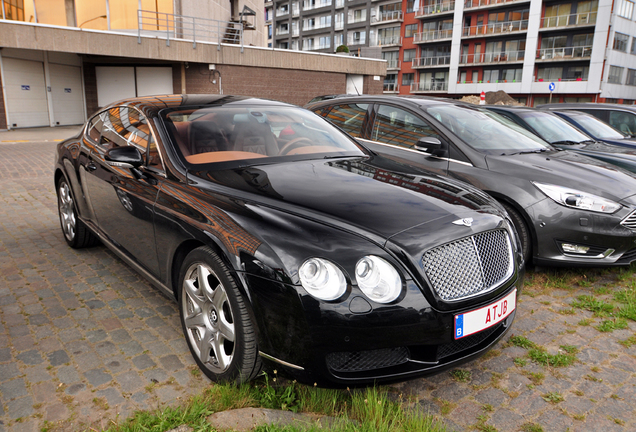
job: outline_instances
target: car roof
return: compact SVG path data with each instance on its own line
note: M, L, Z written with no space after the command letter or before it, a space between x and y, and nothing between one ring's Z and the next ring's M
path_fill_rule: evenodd
M537 108L554 110L553 109L571 110L569 109L585 108L601 110L624 110L629 111L636 112L636 106L632 105L609 103L562 103L542 104L537 106Z
M331 105L349 101L364 102L368 101L375 102L392 102L398 104L426 106L445 104L451 104L459 106L474 107L478 107L478 105L471 104L453 99L427 96L409 95L366 95L353 95L308 104L307 107L311 107L325 105Z

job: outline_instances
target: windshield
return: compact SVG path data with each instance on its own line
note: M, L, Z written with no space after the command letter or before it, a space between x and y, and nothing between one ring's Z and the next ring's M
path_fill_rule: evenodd
M582 113L570 113L572 112L566 114L571 117L575 121L580 124L594 136L600 139L624 139L626 135L604 122L591 115Z
M275 162L293 158L298 159L327 158L343 156L365 156L362 150L348 137L320 117L306 110L296 107L264 106L241 107L223 106L205 107L181 107L162 111L160 114L176 148L186 162L193 165L228 162L241 165L250 164L258 164Z
M507 154L530 151L540 151L548 149L544 141L505 118L489 111L449 104L426 107L426 111L446 127L452 131L467 144L476 149L491 154Z
M577 143L590 140L591 138L581 132L564 120L552 114L539 111L525 111L516 113L522 118L544 139L550 143L554 143L566 141L570 141Z

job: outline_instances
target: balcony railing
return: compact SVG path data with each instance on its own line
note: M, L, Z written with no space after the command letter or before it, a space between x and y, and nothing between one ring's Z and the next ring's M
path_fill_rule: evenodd
M523 61L525 57L525 51L507 51L503 53L490 53L468 54L464 54L460 56L460 64L468 64L491 63L505 63Z
M289 9L281 10L283 9L277 9L275 13L275 14L276 17L280 17L289 15Z
M335 5L336 8L340 8L344 7L344 0L336 0Z
M535 82L555 82L553 81L560 82L573 82L588 81L588 77L578 77L576 78L535 78Z
M427 67L450 65L450 55L448 56L434 56L430 57L416 58L412 59L412 68Z
M400 69L401 64L400 60L394 59L390 59L392 60L387 60L387 69Z
M292 6L292 16L295 17L299 16L300 12L300 7L296 4Z
M519 20L515 21L511 21L498 23L490 23L477 26L464 27L462 37L474 36L489 35L515 32L526 31L528 27L528 20Z
M390 92L394 93L399 92L399 84L397 83L384 83L383 86L383 91L386 92Z
M344 22L342 21L337 21L336 20L334 29L337 30L342 30L344 26Z
M452 30L443 30L427 31L413 34L413 42L418 43L437 40L448 39L452 39Z
M592 50L592 46L579 46L575 47L565 47L557 48L537 49L537 60L563 60L587 58L591 57Z
M303 5L303 11L308 11L320 8L327 7L332 5L332 2L329 0L330 1L326 1L319 3L318 3L311 5Z
M464 5L464 9L481 7L486 6L502 4L511 3L521 2L522 1L527 2L530 0L465 0Z
M285 29L278 28L276 31L276 35L288 35L290 33L289 28Z
M311 25L307 24L303 26L303 31L317 30L331 27L331 23L327 24L317 24Z
M410 93L419 92L448 91L448 82L421 82L419 83L411 83Z
M399 21L403 19L402 11L387 11L383 12L377 16L372 18L372 24L380 24L389 21Z
M363 18L359 17L358 18L354 17L349 17L347 22L349 23L347 24L353 24L362 22L366 22L366 17Z
M596 24L597 12L590 12L588 13L570 14L551 17L543 17L541 21L541 28L567 27L576 26L584 26Z
M401 45L402 43L402 37L398 36L395 36L391 37L378 37L377 40L372 43L372 46L388 46Z
M450 2L446 2L439 4L420 7L415 13L415 18L425 17L429 15L441 13L454 11L455 7L455 0Z

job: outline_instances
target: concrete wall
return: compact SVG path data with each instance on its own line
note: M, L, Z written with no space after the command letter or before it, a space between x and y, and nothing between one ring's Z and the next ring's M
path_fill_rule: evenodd
M2 79L2 74L0 74L0 130L7 129L7 122L5 108L4 96L4 92L2 90L3 86Z

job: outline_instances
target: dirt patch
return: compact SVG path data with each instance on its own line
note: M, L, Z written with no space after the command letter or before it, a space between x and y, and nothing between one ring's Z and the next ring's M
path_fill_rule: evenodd
M508 105L523 106L524 104L519 103L502 90L495 92L485 92L485 101L487 105ZM461 101L473 104L480 104L480 96L475 96L471 95L469 96L465 96L459 100Z

